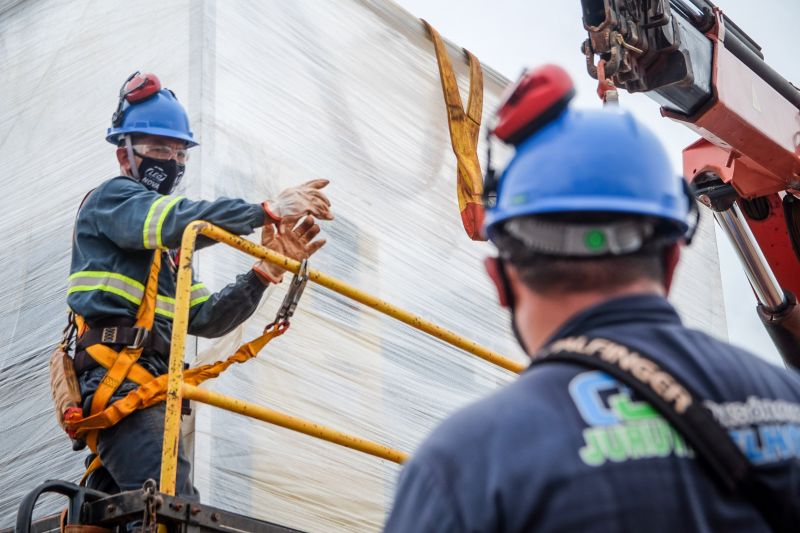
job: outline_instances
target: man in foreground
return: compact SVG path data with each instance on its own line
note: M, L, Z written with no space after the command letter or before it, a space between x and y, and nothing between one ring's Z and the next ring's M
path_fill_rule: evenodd
M616 111L580 112L565 108L570 95L555 95L552 106L525 117L527 100L542 102L554 71L542 70L526 74L501 108L495 134L514 145L517 152L496 183L496 203L487 204L486 233L498 250L498 257L487 260L487 271L497 288L501 304L511 311L513 332L534 363L516 382L451 416L423 442L400 475L395 503L385 527L388 532L665 531L768 531L771 526L794 527L786 518L800 509L800 380L795 373L773 366L740 349L684 326L667 299L681 247L693 235L692 198L672 171L666 153L656 138L630 115ZM571 362L539 362L567 340L578 349L582 340L601 338L618 350L645 357L685 385L713 416L773 491L769 497L786 502L783 515L766 518L751 496L723 489L703 459L651 404L608 373ZM659 390L684 392L670 383Z

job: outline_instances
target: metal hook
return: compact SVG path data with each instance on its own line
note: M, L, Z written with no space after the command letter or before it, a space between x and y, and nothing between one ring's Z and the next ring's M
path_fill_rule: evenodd
M307 259L303 259L297 272L294 276L288 291L277 313L274 321L264 329L269 329L276 325L280 328L284 329L289 326L289 322L295 311L302 295L309 277L308 274L308 263Z

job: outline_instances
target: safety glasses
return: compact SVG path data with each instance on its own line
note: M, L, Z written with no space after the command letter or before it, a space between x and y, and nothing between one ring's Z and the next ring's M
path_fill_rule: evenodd
M118 106L112 117L112 123L113 127L117 128L121 126L124 116L124 112L128 105L143 101L152 96L161 90L161 83L156 75L148 73L141 73L137 71L130 75L120 88L119 95Z
M133 144L134 155L135 154L141 157L147 157L160 160L167 160L174 159L179 164L184 164L188 161L189 157L188 149L175 149L171 147L162 145Z

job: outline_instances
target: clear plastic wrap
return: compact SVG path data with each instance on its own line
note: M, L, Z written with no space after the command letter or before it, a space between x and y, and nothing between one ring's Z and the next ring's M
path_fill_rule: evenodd
M20 497L47 478L78 480L84 453L74 453L55 421L47 383L47 360L64 324L71 227L78 204L86 192L117 172L113 150L103 139L115 106L118 86L134 68L155 72L187 107L201 146L195 150L181 191L192 198L241 197L257 202L303 180L326 177L337 220L322 224L328 243L311 261L316 268L523 362L480 262L492 246L468 240L461 225L455 193L456 170L433 47L420 22L395 5L356 1L137 2L41 1L0 4L0 64L4 66L0 88L0 177L4 283L0 287L0 527L11 525ZM302 417L410 452L445 415L511 380L514 376L310 282L288 333L268 346L258 359L231 369L207 386L216 391ZM197 403L193 422L187 425L194 445L195 481L207 503L309 531L374 531L382 523L400 467L392 463ZM689 325L726 336L714 233L707 222L680 269L673 299ZM219 340L190 339L187 357L204 363L225 356L271 321L288 283L269 292L258 312L238 330ZM216 290L250 267L254 259L219 245L199 252L194 267L207 285ZM485 66L485 118L491 113L506 81ZM449 47L463 95L469 80L463 57ZM41 514L56 511L61 502L50 500L41 505Z

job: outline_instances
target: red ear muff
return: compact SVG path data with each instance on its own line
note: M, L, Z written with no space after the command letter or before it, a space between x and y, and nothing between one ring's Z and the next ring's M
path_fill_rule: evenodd
M566 108L575 93L574 86L567 72L561 67L554 65L544 65L544 66L524 72L518 81L509 90L508 96L504 99L497 112L497 123L491 132L504 142L516 145L556 117Z
M513 297L507 275L505 271L505 266L503 260L498 257L488 257L484 259L484 266L488 275L494 284L497 291L499 304L503 307L508 308L513 308Z
M128 104L132 104L140 102L149 98L157 93L161 90L161 85L160 81L156 75L149 73L141 73L137 71L130 75L120 88L118 106L112 117L112 125L116 128L120 127L122 123L125 109Z
M137 72L125 83L123 97L130 103L137 103L150 97L162 89L160 81L156 75L149 73L141 74Z
M493 136L506 143L517 146L534 133L559 116L567 107L576 93L571 79L565 70L555 65L545 65L538 68L524 71L518 81L507 90L496 113L496 126L487 132L487 162L482 195L484 206L488 209L493 209L496 205L499 177L503 173L492 165L491 148Z

